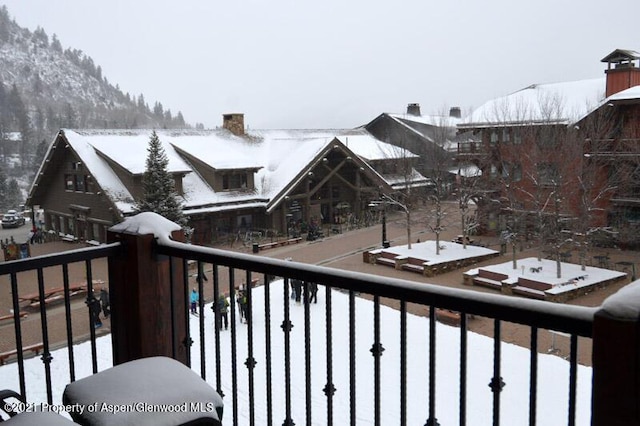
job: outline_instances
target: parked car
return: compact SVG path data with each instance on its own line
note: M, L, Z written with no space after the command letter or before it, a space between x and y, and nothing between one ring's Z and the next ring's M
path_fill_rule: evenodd
M16 228L25 225L25 218L14 210L10 210L5 214L3 215L2 222L2 229L9 228Z

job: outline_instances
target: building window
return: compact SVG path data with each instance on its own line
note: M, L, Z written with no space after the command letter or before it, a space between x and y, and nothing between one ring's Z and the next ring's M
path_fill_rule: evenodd
M494 179L498 177L498 168L495 164L491 164L493 165L490 165L490 174L489 174L491 179Z
M65 182L65 190L72 191L75 189L75 180L74 175L70 174L65 174L64 178Z
M520 131L516 129L513 129L513 143L516 144L521 144L522 142L522 137Z
M71 162L70 167L71 170L79 171L83 170L83 166L82 162L78 162L80 161L76 162Z
M92 223L91 226L91 233L90 237L91 239L96 241L103 242L102 234L101 229L102 231L103 226L97 223Z
M522 168L520 164L505 163L502 169L502 177L506 180L513 182L519 182L522 178Z
M558 180L559 176L557 166L555 163L542 163L538 165L538 170L539 180L542 185L555 185L559 183Z
M497 130L491 130L490 137L490 143L491 145L495 145L497 144L499 140L499 136Z
M85 180L86 176L82 175L75 175L75 191L82 192L86 191L85 190Z
M89 193L94 193L96 192L95 188L96 188L94 183L90 175L85 175L84 179L85 181L85 191Z
M510 130L506 128L502 130L502 141L506 143L510 142Z
M223 190L247 189L247 176L246 172L241 174L229 174L223 175Z

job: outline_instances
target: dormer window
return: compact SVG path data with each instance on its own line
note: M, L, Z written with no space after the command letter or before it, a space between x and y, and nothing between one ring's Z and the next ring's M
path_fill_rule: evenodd
M497 144L499 140L499 136L498 131L494 129L495 130L491 130L490 135L490 143L492 146Z
M227 174L223 175L222 181L223 185L223 190L233 190L246 189L248 180L246 173L235 173L231 174Z

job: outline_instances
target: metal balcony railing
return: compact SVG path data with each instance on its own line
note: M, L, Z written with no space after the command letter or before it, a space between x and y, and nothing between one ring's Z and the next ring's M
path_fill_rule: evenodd
M373 337L370 352L373 357L373 422L380 425L384 408L383 394L394 393L400 401L397 423L407 424L409 402L407 360L411 351L410 340L407 335L407 316L409 303L424 306L433 314L438 308L460 312L459 353L451 354L459 359L459 376L451 379L457 382L460 426L467 424L468 337L467 319L470 314L494 319L494 351L490 354L492 369L486 372L493 401L491 408L493 424L512 424L508 418L501 418L501 391L504 385L502 376L501 331L505 321L530 327L530 360L522 372L529 384L528 400L529 424L537 424L546 409L537 405L540 389L538 385L538 331L545 329L568 334L570 342L567 420L554 419L554 424L576 425L576 399L579 337L593 338L593 380L592 425L638 424L637 402L640 394L636 380L640 367L640 347L638 290L631 286L611 297L603 307L589 308L442 287L191 245L180 242L182 232L173 232L171 239L166 228L149 226L147 235L138 235L136 217L128 219L130 226L111 228L108 239L116 242L104 246L0 265L0 275L10 275L14 307L19 315L17 272L37 270L40 302L46 301L41 268L85 261L88 282L91 287L91 259L108 256L112 312L112 345L115 364L152 355L170 356L190 366L194 359L201 363L194 368L226 398L224 424L257 424L256 405L266 405L267 424L358 424L358 369L356 363L356 338L365 328ZM220 364L221 332L216 326L213 333L205 322L203 298L198 301L198 333L192 333L189 324L188 292L192 264L200 277L204 269L211 269L210 280L197 280L199 294L211 293L214 301L222 292L235 304L237 280L264 286L264 306L253 303L253 285L246 285L246 342L238 341L236 311L230 308L231 370L224 370ZM327 322L323 336L313 335L307 301L304 302L304 348L292 348L290 337L292 326L287 294L292 280L318 284L326 291L324 300ZM386 347L397 343L381 341L380 308L385 301L397 302L400 321L397 332L400 357L398 388L382 389L381 358ZM425 388L428 394L424 415L427 425L437 426L437 340L435 315L429 315L428 356L423 362L429 376ZM326 381L323 385L327 409L321 413L311 410L311 355L314 350L312 342L326 341ZM334 360L338 352L348 352L349 390L341 389L341 395L348 395L350 418L334 418L335 392ZM344 291L349 297L348 324L331 324L332 298L329 289ZM282 330L284 345L272 346L271 295L284 298ZM367 297L373 301L373 323L364 324L358 320L354 306L357 297ZM292 388L292 358L304 355L305 388ZM46 369L50 359L45 302L41 304L43 346L41 359ZM349 327L348 348L334 348L332 336L335 327ZM275 418L272 402L276 385L285 396L284 418ZM272 360L276 353L285 360L282 382L274 380ZM257 388L254 368L257 362L265 362L264 377L260 378L267 388ZM205 347L212 347L215 354L215 371L207 371ZM253 346L256 333L264 334L265 353L256 353ZM25 395L24 358L19 355L20 392ZM252 318L259 311L265 316L265 329L255 329ZM15 337L19 354L23 348L19 319L16 315ZM292 405L305 405L305 418L292 418ZM248 377L246 393L240 394L238 379L242 375ZM95 332L91 331L92 363L96 372ZM223 376L231 379L231 395L224 395ZM49 401L53 398L48 371L45 385ZM236 358L241 344L248 357L243 360ZM195 339L199 344L199 354L190 353ZM241 398L246 401L247 412L239 412ZM72 329L68 328L69 344L73 343ZM281 277L284 282L273 283L274 277ZM69 312L69 303L65 294L65 309ZM71 372L75 363L70 351Z
M640 138L618 138L614 139L610 138L608 139L587 139L586 154L588 156L593 156L597 158L624 158L628 157L635 158L640 155Z
M487 150L484 145L481 141L475 141L471 142L464 142L458 143L457 148L457 153L460 155L487 154Z

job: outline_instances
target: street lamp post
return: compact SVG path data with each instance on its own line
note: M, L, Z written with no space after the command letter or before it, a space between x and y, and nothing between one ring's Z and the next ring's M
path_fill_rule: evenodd
M368 206L373 209L380 210L382 213L382 248L389 248L391 243L387 240L386 217L386 202L383 198L383 200L376 200L371 202Z
M383 248L388 248L390 247L390 243L387 239L386 220L386 204L383 200L382 207L382 244Z
M384 205L388 202L399 207L404 211L406 215L407 225L407 248L410 249L412 248L411 241L410 212L409 208L405 205L384 194L382 196Z

